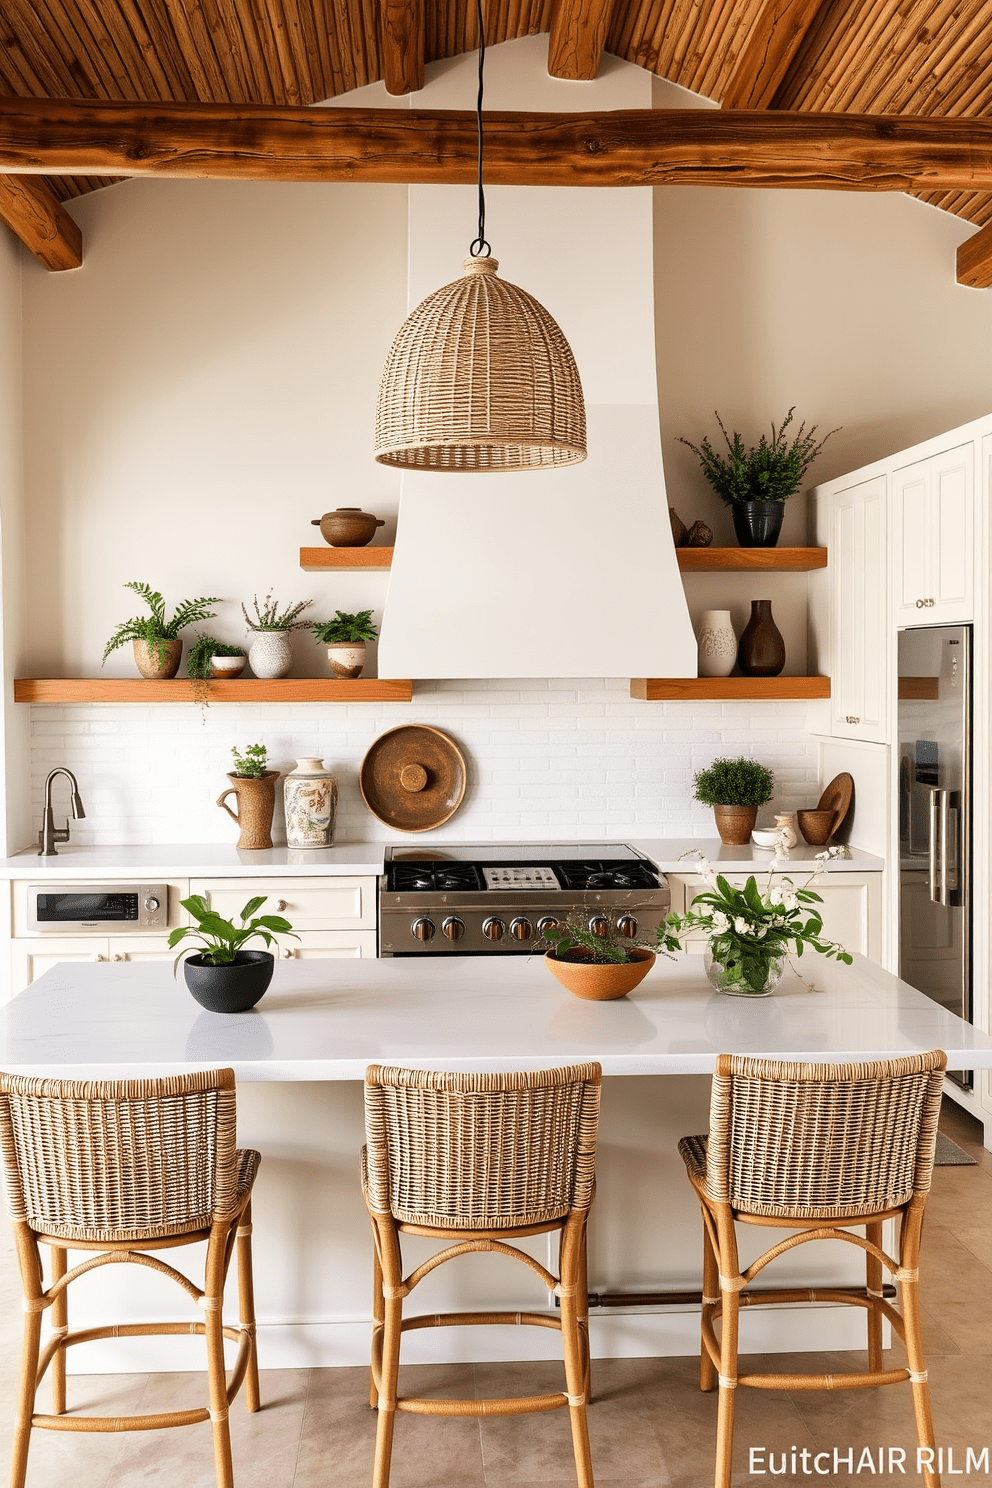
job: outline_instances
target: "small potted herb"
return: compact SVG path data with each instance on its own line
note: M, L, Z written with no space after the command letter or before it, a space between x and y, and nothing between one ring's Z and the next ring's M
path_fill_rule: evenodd
M142 676L149 679L174 677L179 669L182 652L181 630L192 624L213 618L216 612L207 607L221 602L218 597L203 597L181 602L172 617L168 618L162 593L150 589L149 585L135 581L124 584L142 598L151 612L149 616L133 617L119 624L106 645L103 655L103 665L111 653L131 640L135 662Z
M270 951L245 950L248 941L259 939L269 946L277 943L273 937L282 934L293 934L290 922L277 915L256 916L256 912L265 902L265 895L250 899L241 912L239 927L215 913L204 896L196 895L180 902L197 924L173 930L168 938L171 949L189 936L203 949L190 953L191 947L181 949L174 964L174 974L184 956L184 975L189 991L198 1003L210 1011L220 1013L243 1012L254 1006L265 993L273 975L274 959Z
M244 670L247 663L247 657L243 647L222 642L209 635L200 635L190 647L187 653L186 666L187 675L194 681L200 681L238 677Z
M750 758L741 757L734 759L718 758L707 768L694 775L695 799L712 807L720 839L726 845L746 845L756 821L758 807L766 803L772 795L773 775L767 768Z
M589 917L574 912L556 924L544 927L543 938L549 947L545 957L546 965L559 982L575 995L585 1000L615 1000L621 998L639 984L655 962L655 953L621 932L626 911L610 912L597 908L591 922L597 927L591 931Z
M731 508L738 543L741 547L776 546L781 528L785 501L799 490L803 477L835 429L818 442L815 438L818 426L814 425L807 429L804 421L790 438L785 432L793 420L794 405L778 428L772 423L770 440L763 433L757 445L746 449L740 434L735 429L732 440L719 415L715 415L728 450L727 456L713 447L706 437L698 447L682 437L680 441L698 457L704 476L723 502Z
M241 832L236 847L247 850L264 850L272 847L271 827L274 810L275 784L279 777L279 771L268 770L266 746L260 743L248 745L242 753L232 746L234 769L227 776L231 784L216 801L239 826ZM234 813L227 803L227 797L233 794L237 800L238 814Z
M326 645L328 660L332 674L338 678L354 678L360 675L365 664L368 641L376 639L378 632L377 628L372 622L372 610L368 609L351 615L337 609L334 619L328 622L313 624L315 638Z
M289 641L290 632L304 627L307 623L299 618L302 613L314 601L308 600L281 606L270 591L260 605L257 595L253 597L254 618L250 616L242 602L242 610L249 629L254 635L248 657L253 673L259 679L275 679L288 675L292 665L292 653Z

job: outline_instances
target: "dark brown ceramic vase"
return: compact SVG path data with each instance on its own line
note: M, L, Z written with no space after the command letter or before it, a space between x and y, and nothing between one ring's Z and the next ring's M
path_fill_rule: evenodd
M770 600L761 599L751 601L751 616L740 638L738 653L738 666L744 676L767 677L777 676L784 668L786 656L784 640L773 619Z

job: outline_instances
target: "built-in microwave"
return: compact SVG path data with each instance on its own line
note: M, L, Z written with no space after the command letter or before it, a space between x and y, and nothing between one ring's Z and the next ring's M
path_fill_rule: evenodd
M168 928L169 913L168 884L107 884L93 883L28 885L28 924L31 932L82 933L92 932L164 930Z

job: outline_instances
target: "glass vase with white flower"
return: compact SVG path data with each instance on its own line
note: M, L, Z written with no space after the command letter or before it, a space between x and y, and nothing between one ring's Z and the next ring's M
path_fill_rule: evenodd
M743 888L735 888L725 877L716 873L700 853L699 871L708 889L696 897L691 909L684 914L672 914L656 932L660 950L671 952L682 950L687 937L701 932L707 935L706 973L715 989L731 995L769 996L783 975L790 952L801 957L806 946L831 959L851 965L852 956L840 945L823 937L823 920L816 906L822 903L821 896L810 888L828 860L839 852L836 848L817 855L817 868L801 888L776 871L785 855L777 853L763 887L759 889L755 876L749 876Z

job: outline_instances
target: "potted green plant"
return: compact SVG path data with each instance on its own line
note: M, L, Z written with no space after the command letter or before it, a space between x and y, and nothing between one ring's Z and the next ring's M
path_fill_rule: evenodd
M328 660L332 674L338 678L354 678L359 676L364 668L368 641L376 639L378 631L371 618L372 610L368 609L352 614L337 610L333 619L328 622L314 624L312 628L316 639L326 645Z
M134 581L123 586L135 591L144 601L152 613L148 616L133 617L119 624L105 646L102 660L104 665L110 654L130 640L138 669L144 678L173 678L178 670L182 653L182 641L178 633L187 626L213 618L216 612L207 608L222 601L217 597L204 597L181 602L172 617L168 619L162 594L151 590L149 585Z
M822 918L815 906L823 902L809 887L835 850L817 855L818 868L799 890L788 877L775 882L774 866L770 868L763 889L759 889L753 874L742 889L734 888L725 877L716 874L701 853L699 871L707 885L707 891L696 896L692 907L686 914L671 914L655 932L660 952L683 951L685 938L703 931L709 937L704 961L708 978L715 989L731 995L768 996L781 978L790 950L800 957L807 946L832 959L851 965L852 957L842 946L824 938Z
M250 616L242 602L243 615L254 637L248 655L249 662L256 677L263 679L281 678L289 674L292 663L292 653L289 641L290 632L304 627L306 623L298 617L314 601L308 600L281 606L270 590L260 606L257 594L253 598L254 618Z
M209 635L200 635L187 650L186 670L190 680L201 681L213 679L235 678L242 673L247 663L247 657L243 647L222 642Z
M807 429L804 421L791 437L785 434L794 416L794 405L778 428L772 423L770 440L762 433L757 445L747 448L736 429L731 440L719 415L715 415L727 447L727 456L714 448L706 437L699 447L684 438L679 438L699 459L704 476L723 502L731 508L738 543L741 547L776 546L781 529L785 501L799 490L803 477L835 429L818 442L816 424Z
M543 931L543 939L549 947L545 955L546 965L559 982L575 995L586 1000L615 1000L627 994L644 979L656 959L654 951L622 933L624 911L608 912L597 907L595 917L596 931L589 930L589 918L573 912L555 925L547 925Z
M773 783L772 773L764 766L746 756L733 759L717 758L710 766L694 774L694 799L713 807L716 825L721 841L726 845L746 845L755 824L758 808L771 798Z
M189 936L203 948L190 954L190 946L180 950L174 964L174 974L184 956L184 975L188 989L199 1004L212 1012L225 1013L243 1012L255 1005L265 993L273 975L274 959L270 951L245 950L248 941L260 939L268 946L276 944L275 935L293 934L290 922L278 915L256 916L256 912L265 902L265 895L250 899L241 912L239 926L212 911L205 896L195 895L180 902L197 924L172 930L168 945L173 948Z
M232 783L215 803L224 809L239 826L240 832L237 848L247 850L264 850L272 847L271 828L274 809L275 785L280 773L268 769L266 745L258 743L249 745L242 753L232 746L234 769L227 777ZM227 804L227 797L233 794L239 806L236 815Z

